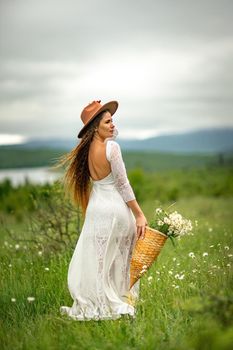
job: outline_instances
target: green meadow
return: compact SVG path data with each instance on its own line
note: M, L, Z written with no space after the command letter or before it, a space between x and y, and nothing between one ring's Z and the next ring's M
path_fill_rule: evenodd
M126 316L114 321L74 321L60 315L59 308L63 305L71 306L72 302L67 285L67 273L69 262L81 230L83 221L79 208L74 208L68 198L64 197L63 189L58 181L53 184L35 185L28 182L15 188L8 179L0 183L0 218L1 222L0 235L0 296L1 310L0 339L1 349L21 349L26 350L43 349L122 349L213 350L231 350L233 342L233 280L232 265L233 261L232 232L233 188L233 168L230 162L219 162L218 156L186 156L154 154L125 155L129 178L138 200L149 222L153 219L155 208L160 206L166 208L170 205L193 223L193 234L176 240L176 247L168 239L158 258L151 268L141 279L140 298L136 306L137 311L135 320Z

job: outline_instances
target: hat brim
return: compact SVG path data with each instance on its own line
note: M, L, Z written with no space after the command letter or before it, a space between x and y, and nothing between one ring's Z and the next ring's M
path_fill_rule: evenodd
M118 107L118 102L116 101L111 101L105 104L97 111L96 112L92 117L85 125L80 131L77 137L80 138L83 136L88 126L93 120L96 117L102 112L105 110L109 110L110 114L113 115L116 111Z

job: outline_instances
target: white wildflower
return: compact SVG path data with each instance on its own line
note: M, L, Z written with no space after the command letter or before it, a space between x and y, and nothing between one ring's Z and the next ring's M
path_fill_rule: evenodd
M49 268L47 267L44 268L46 269L44 270L49 271Z
M42 251L38 251L38 255L41 256L42 255Z
M162 212L162 209L160 208L156 208L155 212L158 214Z
M191 251L188 255L190 256L188 257L195 258L195 254L192 252Z
M232 257L233 255L232 254L228 254L228 257Z
M185 275L183 274L179 276L179 279L182 280L184 279Z
M163 221L159 220L158 221L158 226L162 226L163 225Z
M17 245L16 243L15 248L17 251L20 247L20 245L18 244Z
M148 281L150 281L154 278L151 276L150 276L148 277Z
M232 265L229 263L228 262L227 267L230 267Z
M35 300L35 297L27 297L28 302L31 302Z
M212 248L215 246L213 245L208 246L211 248Z
M179 275L181 274L176 274L175 277L176 279L183 280L185 276L184 274Z
M11 298L12 303L13 302L16 302L16 298Z
M171 270L167 272L171 275L173 274L173 271L172 272Z
M213 230L210 226L208 230L210 232L212 232Z
M164 223L168 224L168 226L171 222L171 220L167 217L164 218Z
M176 261L176 257L175 258L174 256L173 261Z
M208 254L209 253L205 252L203 253L203 257L208 256Z
M230 249L229 246L225 246L224 249L229 250Z
M179 286L174 284L172 284L172 287L176 288L175 289L179 288Z

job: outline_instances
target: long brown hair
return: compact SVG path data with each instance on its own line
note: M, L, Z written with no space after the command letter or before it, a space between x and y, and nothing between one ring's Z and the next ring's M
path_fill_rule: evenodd
M91 183L90 178L90 174L88 164L88 156L90 145L94 137L95 129L99 124L107 110L106 110L97 115L93 120L88 126L86 131L81 140L79 144L68 153L58 158L58 161L53 168L58 168L69 162L68 166L66 166L65 172L63 178L60 180L64 183L65 193L71 195L72 202L76 205L80 205L84 216L85 214L89 199Z

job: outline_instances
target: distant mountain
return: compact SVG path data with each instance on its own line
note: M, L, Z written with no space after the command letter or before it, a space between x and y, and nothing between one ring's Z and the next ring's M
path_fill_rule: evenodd
M165 152L186 153L233 153L233 129L227 129L210 129L200 130L179 134L163 135L156 137L149 138L144 140L128 140L130 141L123 140L120 142L122 149L133 150L141 150Z
M233 128L220 128L218 129L203 129L185 133L175 134L163 135L142 140L126 140L118 138L116 140L120 145L123 150L152 151L182 153L233 153ZM4 146L9 148L24 148L31 149L46 148L68 150L74 147L77 143L78 139L71 139L53 138L48 139L33 139L23 144L18 145Z

